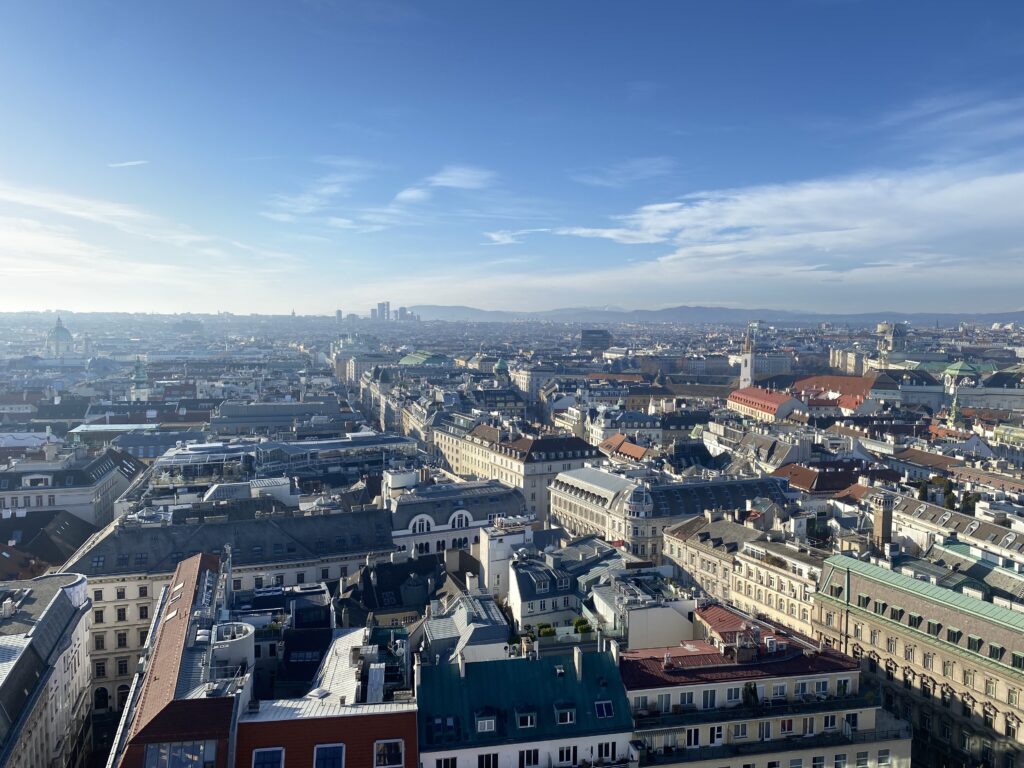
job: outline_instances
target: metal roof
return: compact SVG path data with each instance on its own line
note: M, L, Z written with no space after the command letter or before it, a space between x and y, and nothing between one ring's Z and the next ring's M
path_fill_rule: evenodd
M1024 614L979 599L894 572L873 564L860 561L846 555L837 555L826 560L826 565L850 571L916 596L950 606L967 614L985 619L1019 631L1024 631Z

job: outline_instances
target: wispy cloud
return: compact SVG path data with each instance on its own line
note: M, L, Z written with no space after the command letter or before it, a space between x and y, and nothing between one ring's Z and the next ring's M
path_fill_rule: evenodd
M400 202L423 202L431 198L431 194L430 190L422 187L408 187L396 194L395 201Z
M658 177L669 175L675 170L676 164L671 157L642 157L627 160L614 164L605 168L575 173L570 177L580 183L597 187L618 188L631 185Z
M875 268L884 254L900 263L940 254L966 261L988 260L1022 269L1008 257L1024 233L1016 201L1024 198L1024 170L1005 170L997 163L964 165L948 168L923 168L905 172L877 172L791 183L699 192L676 201L647 205L617 218L614 226L560 228L556 234L609 240L624 245L663 244L670 249L659 257L660 262L685 261L693 270L712 263L769 264L778 269L813 266L817 271Z
M119 168L140 166L149 164L150 160L131 160L129 161L125 161L109 163L107 167L112 168Z
M319 214L336 204L342 198L349 196L356 185L368 178L374 165L360 159L338 156L323 156L316 159L319 165L331 168L330 172L322 174L306 184L298 192L280 193L271 197L261 215L272 220L285 223L294 222L301 218Z
M529 229L509 230L502 230L482 233L488 240L487 245L505 245L520 244L522 241L522 237L528 234L547 232L552 231L547 228L533 228Z
M497 176L493 171L477 167L464 165L448 165L426 180L426 184L433 187L472 190L483 189L492 185Z

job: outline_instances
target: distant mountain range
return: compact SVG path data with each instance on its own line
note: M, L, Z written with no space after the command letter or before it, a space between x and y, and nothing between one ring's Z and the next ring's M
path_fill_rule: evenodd
M892 312L872 312L848 314L832 314L769 309L752 309L692 306L682 306L652 310L625 310L618 308L566 308L532 312L524 311L487 310L464 306L418 305L409 308L423 319L459 322L549 321L554 322L615 324L630 323L731 324L743 325L756 320L783 325L805 325L825 322L855 326L866 326L885 321L927 325L953 326L963 321L985 324L1013 322L1024 323L1024 311L969 313L928 312L920 313Z

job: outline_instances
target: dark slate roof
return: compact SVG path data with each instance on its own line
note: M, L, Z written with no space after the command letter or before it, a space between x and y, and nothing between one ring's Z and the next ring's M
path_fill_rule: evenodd
M442 585L446 575L443 555L431 554L408 559L403 562L383 562L361 569L357 582L344 592L343 599L352 601L367 612L396 610L404 607L422 610Z
M227 544L232 545L232 562L237 567L299 560L362 554L392 550L389 514L386 510L368 509L355 512L313 516L292 516L278 515L257 519L175 524L167 526L131 526L112 524L76 553L65 568L92 576L125 573L168 573L173 571L180 560L192 554L218 552Z
M0 541L7 542L13 541L18 549L52 565L62 565L96 530L94 526L64 510L41 510L22 517L7 517L0 519Z
M617 667L609 654L585 652L579 656L583 673L578 680L573 655L465 663L463 678L458 664L425 665L421 670L421 683L416 691L420 752L446 751L470 747L516 743L529 744L547 740L576 738L600 734L631 733L633 728L632 717ZM495 718L495 728L492 732L477 733L476 722L479 714ZM557 708L575 709L575 723L558 725ZM598 718L595 705L598 701L611 701L611 717ZM518 713L535 714L535 727L518 728Z
M4 489L19 487L22 474L41 474L50 476L52 486L65 487L92 486L114 471L120 472L129 481L145 468L136 458L124 452L112 449L108 449L88 462L72 468L52 470L27 469L19 470L16 464L14 469L0 473L0 480L5 480L10 485L4 485Z

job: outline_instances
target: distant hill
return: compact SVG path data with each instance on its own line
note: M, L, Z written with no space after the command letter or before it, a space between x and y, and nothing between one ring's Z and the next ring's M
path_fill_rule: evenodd
M623 310L615 308L565 308L534 312L524 311L488 310L464 306L420 305L409 308L424 319L458 322L489 322L534 321L595 323L663 323L700 324L744 324L757 320L784 325L804 325L826 322L856 326L869 326L883 321L904 322L920 325L954 326L963 321L985 324L1010 322L1024 323L1024 311L981 313L934 313L874 312L847 314L830 314L768 309L753 309L692 306L682 306L652 310Z

